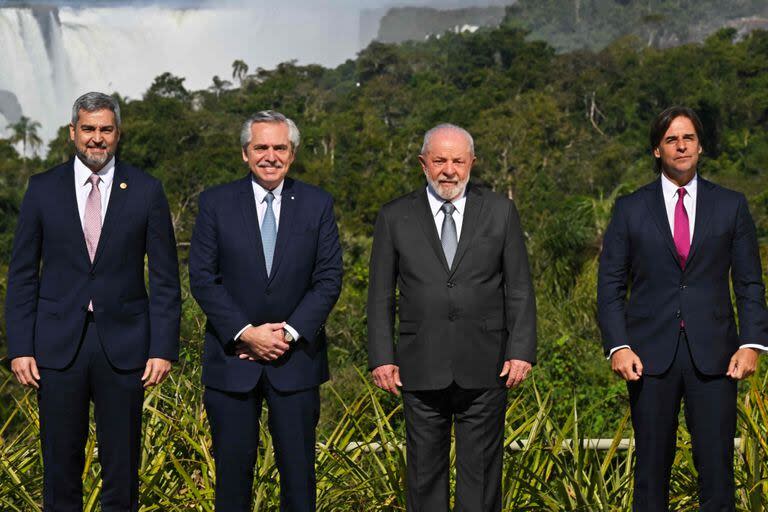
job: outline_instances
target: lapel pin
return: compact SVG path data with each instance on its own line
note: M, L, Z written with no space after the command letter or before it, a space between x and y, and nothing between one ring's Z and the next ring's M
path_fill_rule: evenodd
M124 190L127 189L128 186L127 183L123 182L121 182L119 186L121 187L119 188Z
M291 200L294 200L295 199L294 196L291 196Z

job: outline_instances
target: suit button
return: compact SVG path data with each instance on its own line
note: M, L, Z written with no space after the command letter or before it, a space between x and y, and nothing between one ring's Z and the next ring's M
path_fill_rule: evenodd
M271 290L268 289L265 291L266 295L271 295Z
M455 287L456 284L453 282L449 281L448 283L447 281L447 286L448 288L452 288Z
M94 280L96 277L95 273L91 272L89 274L89 278L92 280Z

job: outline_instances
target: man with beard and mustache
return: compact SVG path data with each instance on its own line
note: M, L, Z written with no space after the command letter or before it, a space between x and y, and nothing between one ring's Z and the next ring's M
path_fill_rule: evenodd
M8 273L6 303L8 358L18 382L37 389L43 462L43 507L46 512L83 510L82 481L91 400L93 404L103 481L101 503L103 512L138 511L138 473L144 389L162 383L178 354L180 292L176 245L169 207L160 181L114 157L120 137L120 108L115 98L91 91L74 101L70 130L77 156L68 162L31 177L20 211ZM145 284L145 255L148 261L149 298Z
M449 511L449 459L452 423L455 429L457 475L454 511L488 512L501 510L502 445L507 390L521 384L536 361L536 316L535 299L521 227L515 204L502 195L472 185L468 180L475 158L472 137L465 129L445 123L427 131L419 158L428 185L383 206L376 221L371 258L368 303L368 362L376 385L396 396L402 386L407 439L407 510L411 512ZM399 316L398 341L393 345L396 310Z
M256 463L262 402L268 403L268 422L280 477L280 511L314 512L316 501L315 478L315 433L320 411L319 386L329 378L324 324L340 293L342 276L341 250L331 196L320 188L286 177L300 143L300 133L294 122L276 111L260 111L245 121L241 131L241 154L250 171L243 179L209 189L200 195L199 211L191 243L189 266L191 291L207 317L203 363L204 403L210 424L216 468L216 511L245 512L252 510L253 469Z

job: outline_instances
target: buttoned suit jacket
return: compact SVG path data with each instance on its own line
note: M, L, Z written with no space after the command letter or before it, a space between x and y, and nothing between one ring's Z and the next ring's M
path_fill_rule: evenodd
M610 224L605 233L598 274L598 316L606 353L620 345L630 345L642 361L645 374L657 375L665 372L673 360L680 326L683 320L694 363L698 370L709 375L725 375L731 357L743 343L765 344L768 337L768 320L765 307L765 292L755 227L744 196L698 177L696 214L692 244L684 268L680 263L669 224L659 179L617 200ZM739 333L736 326L729 282L732 282L739 318Z
M104 350L111 364L120 369L136 369L144 366L148 358L177 359L180 315L180 293L176 244L169 208L161 183L143 171L117 160L107 209L94 260L90 261L77 205L73 160L31 177L20 209L8 274L6 301L6 317L9 359L24 356L34 356L39 366L57 369L65 368L74 358L82 335L89 302L93 302L97 330ZM150 293L148 298L145 282L145 256L147 257Z
M398 364L404 389L409 391L444 389L454 382L464 388L486 388L502 386L505 380L498 376L506 359L518 359L536 363L536 318L535 299L519 217L513 202L500 194L469 184L467 190L462 228L453 264L448 268L424 187L387 204L381 210L376 221L370 265L368 304L368 353L370 369L386 364ZM399 319L397 345L393 344L396 315Z
M271 273L267 276L251 176L250 172L245 178L207 190L199 198L199 211L191 243L189 266L191 290L207 317L203 362L203 384L223 391L244 392L253 389L265 371L272 386L281 391L296 391L316 386L329 379L326 344L325 322L340 293L342 278L341 250L331 196L320 188L289 178L284 179L278 229ZM247 324L257 325L285 321L295 329L301 336L282 357L270 362L242 360L236 356L234 336Z

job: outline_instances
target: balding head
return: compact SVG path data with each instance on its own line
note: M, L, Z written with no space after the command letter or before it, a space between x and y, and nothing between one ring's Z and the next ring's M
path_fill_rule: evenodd
M474 142L470 133L465 129L453 124L447 123L442 123L432 128L425 133L420 155L425 155L429 149L430 144L435 135L441 134L444 135L451 133L463 137L468 145L470 153L474 156Z

